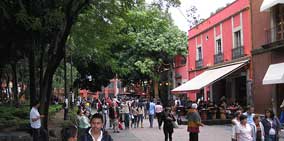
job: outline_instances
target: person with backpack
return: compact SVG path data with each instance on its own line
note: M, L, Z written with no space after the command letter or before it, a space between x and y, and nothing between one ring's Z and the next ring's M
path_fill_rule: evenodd
M193 141L198 141L199 128L200 126L204 126L205 125L201 122L201 118L199 114L197 109L198 105L195 103L194 102L191 106L191 108L189 109L187 117L188 121L188 129L187 129L189 133L190 139L188 140Z

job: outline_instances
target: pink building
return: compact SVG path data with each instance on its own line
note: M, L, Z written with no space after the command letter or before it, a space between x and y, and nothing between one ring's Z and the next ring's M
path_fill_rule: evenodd
M225 96L228 101L226 102L238 102L242 104L247 104L251 103L251 64L250 62L252 45L251 44L250 0L237 0L235 1L188 31L188 54L186 64L184 67L176 67L176 74L181 74L183 78L189 81L171 91L175 92L186 93L191 100L203 99L204 100L210 100L215 102L219 102L220 98Z

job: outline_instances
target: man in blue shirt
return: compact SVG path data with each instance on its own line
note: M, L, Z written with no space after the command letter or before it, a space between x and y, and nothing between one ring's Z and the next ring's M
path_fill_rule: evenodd
M251 125L251 124L255 123L254 122L253 118L255 114L254 113L254 107L250 106L248 106L247 109L248 110L244 113L242 114L247 116L247 123Z
M153 122L155 114L155 102L154 104L153 99L151 99L149 106L149 116L150 128L153 128Z

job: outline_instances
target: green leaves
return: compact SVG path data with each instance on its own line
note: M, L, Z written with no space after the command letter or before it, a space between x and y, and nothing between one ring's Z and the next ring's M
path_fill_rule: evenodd
M166 67L165 64L171 63L175 55L180 54L186 54L187 47L186 42L186 34L178 29L171 20L169 14L160 9L156 6L145 6L142 2L130 8L124 7L132 0L122 0L120 1L97 1L79 16L77 24L74 26L69 42L73 49L73 56L78 62L74 64L78 67L78 70L81 74L88 73L99 75L104 75L104 72L99 72L94 69L111 69L111 72L117 74L121 77L128 79L137 80L147 78L157 78L158 74Z
M186 42L186 34L178 29L176 26L172 25L172 22L167 14L155 7L139 7L128 12L128 18L126 19L128 24L127 33L132 36L135 37L133 43L135 44L130 44L127 52L129 52L125 58L133 58L131 59L124 60L128 65L134 64L142 74L148 75L152 77L157 75L160 71L154 68L160 68L163 63L167 63L171 62L174 56L178 54L186 54L187 47Z

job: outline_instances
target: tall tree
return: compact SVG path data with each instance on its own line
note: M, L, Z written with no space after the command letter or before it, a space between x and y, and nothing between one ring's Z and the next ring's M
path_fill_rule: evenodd
M80 13L86 13L89 11L82 11L86 8L100 8L100 11L96 11L102 20L108 20L104 17L113 14L108 12L112 9L126 9L133 3L129 0L123 0L119 1L113 0L108 1L100 0L93 1L91 0L51 0L43 1L37 0L33 1L29 0L24 1L22 0L4 0L0 2L1 25L9 30L0 29L6 32L1 33L15 33L13 36L4 37L13 42L22 41L23 46L16 46L19 48L24 46L25 48L24 52L28 53L30 74L31 102L36 101L36 84L39 84L40 91L39 95L41 103L41 113L47 116L51 96L53 76L65 53L67 39L77 18ZM47 129L47 117L42 124ZM17 40L12 40L13 38L17 38Z

